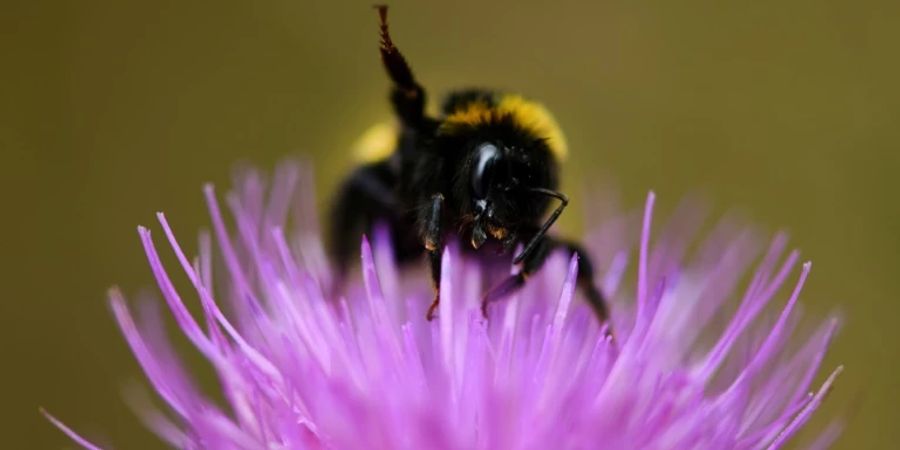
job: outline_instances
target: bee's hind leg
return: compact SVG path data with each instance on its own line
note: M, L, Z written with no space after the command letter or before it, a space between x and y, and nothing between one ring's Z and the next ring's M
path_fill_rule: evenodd
M575 254L578 259L578 271L576 281L578 287L583 293L585 297L601 324L609 325L609 311L607 302L603 294L594 281L594 269L592 261L588 254L579 244L569 241L562 240L556 242L556 246L565 250L570 254Z
M379 49L383 65L393 85L391 92L391 101L397 114L403 123L415 129L421 128L426 120L425 113L426 94L424 89L415 78L411 68L403 55L393 42L387 20L388 7L384 5L375 5L378 12L380 44Z

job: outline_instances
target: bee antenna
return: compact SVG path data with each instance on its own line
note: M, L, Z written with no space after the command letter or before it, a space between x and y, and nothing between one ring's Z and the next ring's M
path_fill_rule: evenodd
M543 224L536 234L532 237L520 254L514 258L513 263L519 264L535 251L537 245L546 234L550 228L562 213L569 202L569 198L564 194L560 192L543 188L532 188L527 191L534 193L558 199L561 203L553 212Z

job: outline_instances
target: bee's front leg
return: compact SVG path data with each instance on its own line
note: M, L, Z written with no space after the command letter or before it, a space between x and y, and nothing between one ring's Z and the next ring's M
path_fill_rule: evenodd
M522 268L519 272L508 277L503 281L489 290L483 297L481 306L483 317L488 318L488 308L490 304L506 297L523 287L528 277L540 269L543 265L549 252L553 248L553 243L550 238L546 236L542 236L536 240L529 251L520 262Z
M427 312L426 319L432 321L440 302L440 289L441 267L442 256L444 245L443 241L442 226L443 217L442 213L444 197L441 193L435 193L431 197L428 207L423 212L420 218L423 242L428 254L432 282L434 290L434 299Z
M550 252L556 249L561 249L577 256L578 260L578 270L576 282L601 324L609 324L609 312L606 299L594 281L594 270L592 262L586 251L577 243L548 236L543 236L538 239L533 251L527 254L525 258L521 261L522 267L518 273L509 277L489 291L482 300L482 314L487 318L488 308L490 304L511 294L522 287L530 274L537 272L543 265Z

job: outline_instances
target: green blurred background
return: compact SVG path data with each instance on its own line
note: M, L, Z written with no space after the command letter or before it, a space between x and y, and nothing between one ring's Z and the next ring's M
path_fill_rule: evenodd
M225 186L235 161L244 160L268 168L287 155L308 155L317 164L319 190L326 194L352 162L347 148L367 125L387 117L386 82L377 61L375 21L369 2L245 1L220 2L63 0L3 3L0 7L0 149L2 156L2 339L2 428L5 448L56 448L73 446L37 414L41 404L87 435L123 448L158 448L161 444L140 426L121 400L121 387L141 376L107 312L104 291L115 282L131 294L152 285L133 227L153 223L153 211L165 210L186 239L207 221L199 187L206 180ZM846 416L848 424L840 448L891 448L899 443L897 373L900 355L900 209L896 200L900 189L900 86L900 1L622 1L595 2L391 2L395 37L434 96L455 86L476 84L513 89L543 100L557 114L569 137L573 155L566 168L571 192L587 177L612 174L631 206L638 205L648 188L656 188L665 211L689 192L704 192L721 211L737 205L769 231L784 226L815 267L803 299L810 315L840 309L847 320L825 366L848 366L824 412ZM571 213L567 229L577 229Z

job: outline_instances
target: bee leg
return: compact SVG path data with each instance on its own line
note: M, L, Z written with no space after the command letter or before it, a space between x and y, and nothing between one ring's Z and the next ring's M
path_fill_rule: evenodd
M488 319L488 306L492 303L504 298L522 287L527 279L528 275L521 271L513 275L512 275L486 293L482 300L481 307L481 311L484 318Z
M578 272L576 280L577 286L583 293L601 324L607 324L609 319L609 312L607 302L604 296L594 281L594 270L592 261L585 250L579 245L570 241L553 239L556 247L564 249L570 254L575 254L578 259Z
M578 287L583 293L601 324L607 323L609 319L609 313L607 303L602 293L593 281L594 269L590 258L585 250L579 245L570 241L560 240L549 236L545 236L536 243L533 252L529 253L522 262L522 270L518 273L511 276L488 292L482 300L482 313L486 317L489 304L505 297L523 286L529 275L540 269L551 251L561 248L572 254L576 255L578 259L578 272L576 276L576 282Z
M442 222L442 213L444 197L440 192L432 195L429 207L423 210L424 215L420 217L420 221L423 225L422 230L424 245L428 253L432 283L434 290L434 299L427 312L426 319L430 321L433 320L436 311L440 303L440 286L442 253L444 245L441 226Z
M429 251L428 256L430 264L430 269L432 281L434 288L434 298L426 314L426 319L431 322L435 317L438 308L440 304L440 289L441 255L439 251Z
M553 243L550 238L545 236L535 241L530 252L525 257L521 262L522 266L519 272L510 276L500 283L489 290L482 299L481 307L483 316L488 318L488 308L490 304L504 298L518 290L524 285L528 277L540 269L544 263L548 254L553 247Z
M426 97L425 90L416 80L407 62L402 54L392 41L387 20L387 13L388 9L386 5L377 5L376 8L379 14L380 52L382 63L392 82L391 101L397 114L403 123L415 129L420 129L426 122L424 113Z

